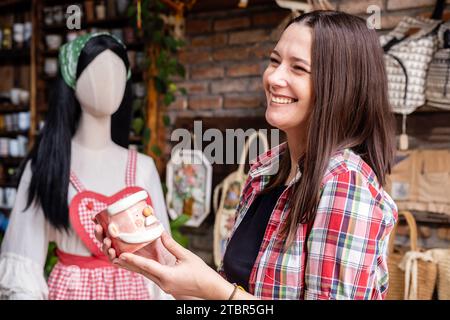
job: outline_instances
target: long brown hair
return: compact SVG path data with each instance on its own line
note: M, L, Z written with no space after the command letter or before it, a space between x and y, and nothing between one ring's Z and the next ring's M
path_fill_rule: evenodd
M350 148L359 155L373 170L380 184L384 185L392 164L395 150L394 129L394 118L390 108L387 92L387 82L383 54L376 31L368 29L364 19L341 12L331 11L315 11L300 16L291 21L288 26L295 23L309 26L313 34L311 70L313 93L312 105L308 117L307 139L305 152L299 160L302 176L295 188L291 197L291 210L281 231L287 238L285 245L289 246L292 242L299 223L308 223L313 221L320 198L321 183L332 154L345 148ZM285 182L291 169L289 150L282 157L279 174L269 183L267 191Z

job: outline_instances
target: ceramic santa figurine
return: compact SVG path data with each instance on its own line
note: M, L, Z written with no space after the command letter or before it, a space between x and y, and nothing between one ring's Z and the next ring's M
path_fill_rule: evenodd
M124 252L135 252L160 237L164 229L162 225L154 215L153 208L146 201L148 195L146 191L139 191L124 198L110 205L104 210L97 214L95 218L107 232L108 237L112 239L112 247L115 249L118 256Z

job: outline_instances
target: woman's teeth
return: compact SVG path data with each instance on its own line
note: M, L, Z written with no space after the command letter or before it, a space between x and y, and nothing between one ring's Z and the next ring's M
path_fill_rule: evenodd
M272 97L272 102L279 104L288 104L292 103L296 101L295 99L287 98L276 97Z

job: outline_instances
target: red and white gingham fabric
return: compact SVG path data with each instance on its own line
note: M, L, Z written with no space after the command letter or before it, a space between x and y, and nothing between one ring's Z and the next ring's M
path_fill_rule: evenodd
M114 266L94 268L93 269L83 268L74 265L70 266L57 263L54 268L48 281L49 291L49 300L141 300L150 298L147 286L141 275Z
M114 266L110 264L92 268L85 267L74 264L64 264L58 261L48 279L49 293L49 299L62 300L133 300L150 299L149 291L145 279L140 275ZM70 181L78 193L72 200L70 206L70 219L73 228L92 254L92 259L104 260L105 256L101 251L101 244L96 239L94 233L95 225L91 219L94 214L106 208L109 204L137 191L144 190L135 186L136 166L137 153L135 149L130 148L128 158L125 181L127 186L110 198L98 193L86 190L73 171L70 175ZM147 201L152 202L148 197Z

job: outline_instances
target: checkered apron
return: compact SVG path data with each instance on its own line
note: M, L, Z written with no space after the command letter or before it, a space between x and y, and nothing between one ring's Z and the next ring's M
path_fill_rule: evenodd
M58 260L48 279L49 295L49 300L133 300L150 299L148 288L144 278L140 275L117 267L111 264L101 250L101 243L95 238L94 231L95 224L91 219L98 212L103 210L109 205L118 200L143 189L135 185L137 151L130 147L128 157L125 181L126 187L114 195L110 197L85 189L83 185L74 173L70 173L70 182L78 192L72 200L69 207L69 214L72 227L92 254L90 257L77 256L57 250ZM149 195L146 203L151 204Z

